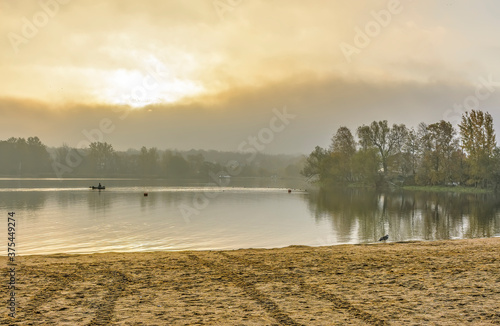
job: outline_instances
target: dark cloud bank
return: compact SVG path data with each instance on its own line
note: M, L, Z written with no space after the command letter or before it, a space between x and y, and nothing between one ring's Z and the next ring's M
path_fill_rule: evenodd
M457 123L459 115L452 107L456 104L463 104L467 94L474 95L475 87L442 83L425 84L409 83L381 84L335 80L312 80L298 77L292 82L275 84L253 89L232 90L230 94L219 94L216 98L194 99L189 103L172 105L154 105L128 112L125 107L99 106L93 107L67 103L64 107L52 107L41 102L6 99L0 99L0 111L3 127L0 131L0 138L38 136L48 146L59 146L64 142L73 147L88 139L99 139L111 143L118 151L144 146L162 149L209 149L235 151L251 137L263 137L266 143L260 143L260 149L269 153L308 153L317 145L328 146L331 136L339 126L345 125L354 130L359 125L386 119L391 123L405 123L408 127L417 126L419 122L433 123L442 119ZM498 131L500 117L497 109L500 99L497 93L493 92L488 98L479 102L479 109L492 113ZM276 110L296 116L286 125L276 118Z

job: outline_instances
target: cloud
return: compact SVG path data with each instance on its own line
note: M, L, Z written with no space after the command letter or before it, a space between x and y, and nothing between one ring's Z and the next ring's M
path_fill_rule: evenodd
M340 125L352 127L382 119L414 125L421 121L433 122L442 119L447 111L474 93L478 77L499 76L498 43L490 34L500 24L496 17L500 7L496 1L443 3L401 0L401 13L393 15L388 23L348 63L339 46L342 42L353 44L358 28L362 30L375 19L373 14L387 10L390 1L337 1L263 0L235 2L222 18L211 0L176 1L88 0L59 4L57 11L16 53L6 37L0 39L0 111L2 115L1 137L38 135L49 145L60 145L64 140L74 146L83 138L83 131L96 129L103 118L111 119L116 129L105 137L118 148L153 146L161 148L208 148L232 150L269 123L273 109L286 107L298 117L265 148L271 152L308 152L317 144L327 146L331 136ZM43 9L40 3L56 3L52 0L44 2L16 2L1 0L0 33L23 33L23 24ZM120 113L113 112L123 104L147 107L132 112L126 119L119 119ZM498 95L494 92L479 107L494 113L498 105Z
M103 134L103 139L118 149L139 148L143 146L186 150L195 149L237 150L240 144L251 136L257 136L260 130L269 126L270 119L274 116L273 109L286 110L297 117L267 145L264 151L274 153L308 153L317 145L328 146L331 137L338 127L346 125L354 132L358 126L370 123L374 120L387 120L391 123L404 123L413 128L421 122L432 123L446 118L445 113L464 100L463 94L474 94L474 87L465 85L401 83L380 85L366 82L356 82L337 79L323 79L310 76L298 76L293 82L269 84L261 88L246 88L217 95L217 100L206 99L183 104L167 104L151 105L141 109L126 111L124 107L110 106L87 106L76 104L60 109L38 102L19 101L3 99L0 103L0 110L4 127L0 132L0 140L14 135L18 137L38 136L48 145L57 146L65 142L73 146L86 139L86 134L95 134L104 118L111 120L113 132ZM487 109L499 106L500 97L494 93L480 107L491 112L498 130L500 118L495 110Z
M60 6L57 11L26 44L19 44L19 53L15 53L5 37L3 47L9 51L0 51L2 81L0 85L0 95L23 97L54 101L78 100L84 102L112 102L112 97L124 91L116 84L116 76L125 72L133 83L135 74L144 74L155 63L161 63L172 78L163 81L161 95L168 99L173 97L167 91L175 81L195 85L196 92L213 94L233 88L259 86L288 79L296 74L307 73L330 77L359 76L363 79L419 80L436 71L434 67L441 65L442 74L463 67L446 65L457 45L454 41L458 31L450 30L436 21L429 22L422 19L423 10L430 10L429 6L401 0L402 12L392 17L389 25L380 32L361 53L353 57L354 63L349 65L338 45L342 42L352 43L356 33L356 27L364 28L367 23L374 20L373 13L386 10L389 2L380 0L367 2L323 1L314 2L267 0L238 2L221 20L212 1L198 0L195 4L178 1L151 1L144 3L128 0L71 2ZM43 11L41 5L37 2L11 5L0 25L2 31L22 34L23 18L33 22L33 15Z

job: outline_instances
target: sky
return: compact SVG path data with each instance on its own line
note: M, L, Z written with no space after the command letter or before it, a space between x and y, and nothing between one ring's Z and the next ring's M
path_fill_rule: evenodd
M145 146L163 149L211 149L227 151L243 151L251 147L267 153L308 154L317 146L328 147L332 136L340 126L347 126L354 132L358 126L380 120L416 127L420 122L433 123L443 119L457 124L462 113L473 108L492 113L496 130L500 130L500 39L495 35L500 28L500 2L493 0L314 0L310 1L294 0L50 0L32 1L0 0L0 139L37 136L48 146L86 147L91 141L107 141L118 151Z

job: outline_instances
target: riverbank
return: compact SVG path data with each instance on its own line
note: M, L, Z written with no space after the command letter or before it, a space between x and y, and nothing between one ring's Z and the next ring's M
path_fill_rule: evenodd
M17 316L14 325L417 325L425 324L442 325L470 324L479 325L500 324L500 238L485 239L357 245L344 245L328 247L293 247L265 250L160 252L144 253L112 253L88 255L62 255L17 257L16 283L18 287L16 294ZM0 324L7 324L9 320L6 306L2 304ZM3 267L8 263L6 257L0 258ZM4 286L3 295L6 301L9 294ZM9 275L5 266L2 275Z
M487 189L471 187L457 186L404 186L403 189L405 190L416 191L439 192L465 193L466 194L490 194L494 193L494 189Z
M495 190L491 188L480 188L461 186L398 186L394 184L391 184L384 188L378 188L378 190L399 190L416 191L426 192L449 193L478 194L494 194ZM361 184L348 184L342 187L338 186L332 186L318 185L318 188L329 189L341 188L360 189L364 189L377 190L375 186L371 185Z

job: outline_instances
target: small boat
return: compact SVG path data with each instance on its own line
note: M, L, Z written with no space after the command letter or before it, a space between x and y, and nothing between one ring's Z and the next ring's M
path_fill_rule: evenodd
M100 190L104 190L105 188L105 186L98 185L100 186L90 186L89 188L93 189L93 190L97 189Z

